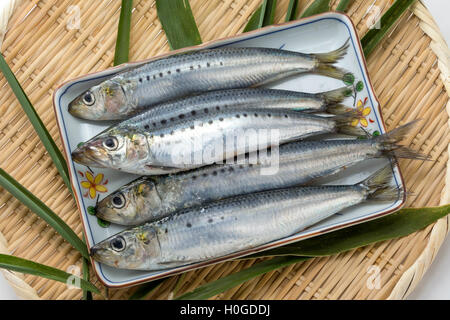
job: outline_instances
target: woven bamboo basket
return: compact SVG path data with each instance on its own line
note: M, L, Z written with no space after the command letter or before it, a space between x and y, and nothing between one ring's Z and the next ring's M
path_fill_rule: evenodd
M449 51L435 23L420 0L401 18L393 31L386 37L367 61L371 79L380 102L387 127L391 129L414 119L422 118L421 126L407 141L412 148L431 155L434 161L425 162L402 160L400 164L408 189L416 195L408 199L407 207L435 206L449 203L450 177L447 173L449 134L448 120L450 83L449 78ZM76 0L24 0L11 2L15 4L1 51L21 83L58 146L62 149L51 101L53 90L65 80L112 66L121 0L95 2ZM430 265L447 233L449 220L444 218L435 224L404 238L379 243L329 257L313 259L265 274L219 295L214 299L403 299L412 291ZM0 166L41 199L74 229L81 237L82 229L77 207L4 78L0 76ZM64 270L81 268L80 255L45 223L4 190L0 188L0 252L6 252ZM240 34L251 15L260 4L261 0L189 0L204 41ZM157 17L154 0L135 0L132 24L130 60L142 60L170 50ZM70 289L64 284L33 276L2 271L19 296L30 299L81 299L81 290ZM178 293L187 292L200 285L249 267L259 260L227 262L186 273ZM384 13L392 2L388 0L365 1L355 0L348 12L361 36L365 34L377 12ZM173 276L149 295L150 299L170 299L180 276ZM134 289L108 290L108 297L112 299L127 299ZM275 21L283 21L289 0L279 0ZM380 287L366 285L373 275L373 265L380 271ZM312 1L300 1L301 11ZM92 276L91 280L100 288L100 283ZM75 18L80 15L79 27ZM335 9L338 1L331 1Z

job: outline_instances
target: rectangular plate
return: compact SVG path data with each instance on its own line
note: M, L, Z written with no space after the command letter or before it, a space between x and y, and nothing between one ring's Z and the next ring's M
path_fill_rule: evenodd
M338 48L350 37L350 47L346 56L338 65L354 73L356 79L355 84L359 82L364 87L357 94L357 98L347 98L344 104L356 107L358 103L365 108L370 108L370 112L365 118L368 123L367 129L371 134L384 133L385 129L378 103L371 85L357 33L351 21L346 15L337 13L327 13L281 25L268 27L234 37L211 42L198 46L175 51L176 53L185 51L227 46L240 47L264 47L279 48L307 53L316 53L327 52ZM98 183L104 185L108 191L104 193L96 193L93 200L88 191L80 183L87 180L88 168L71 161L71 153L80 142L84 142L106 128L109 124L100 124L75 118L68 113L68 103L84 91L124 69L147 61L125 64L96 73L87 75L64 83L54 92L54 106L70 173L71 182L75 193L83 224L87 243L90 247L125 228L112 224L106 227L100 223L96 217L88 213L88 207L94 206L98 197L102 198L124 184L137 178L137 176L112 170L92 168L91 174L98 179ZM116 269L96 262L92 263L96 274L105 285L111 287L124 287L152 280L272 248L380 217L399 209L404 204L404 198L392 203L368 203L346 210L294 235L249 250L206 262L160 271L148 272ZM308 92L320 92L344 86L341 81L317 75L302 75L273 84L269 87ZM360 181L388 162L386 158L366 161L348 169L344 173L322 180L326 184L352 184ZM400 188L405 188L398 166L393 165L393 182Z

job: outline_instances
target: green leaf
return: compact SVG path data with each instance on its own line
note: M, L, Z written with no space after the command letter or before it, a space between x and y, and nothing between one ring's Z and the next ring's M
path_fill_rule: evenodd
M121 11L119 20L117 37L115 51L114 65L118 65L129 61L129 57L130 30L131 23L131 19L133 6L133 0L122 0Z
M274 18L276 6L276 0L263 0L263 2L261 6L261 10L258 24L258 28L261 28L265 26L272 25L274 21Z
M349 86L349 85L353 85L353 84L355 80L355 78L353 74L352 73L349 73L345 74L342 80L345 84Z
M382 39L389 31L395 23L400 17L416 0L402 0L400 1L395 1L394 3L381 18L379 22L381 29L372 29L362 38L361 42L365 56L368 57Z
M314 256L324 256L336 254L373 243L405 236L422 229L432 223L450 213L450 205L434 208L415 208L403 209L390 215L378 219L309 239L242 258L245 259L266 256L280 255L281 256L254 265L249 268L201 286L192 291L181 296L177 299L206 299L238 285L260 275L294 263L306 260Z
M243 31L243 32L247 32L252 31L258 29L259 19L261 15L261 12L262 8L260 5L257 10L254 13L245 27Z
M67 283L68 279L75 279L75 283L71 282L70 284L75 285L79 280L80 288L96 293L100 293L98 289L91 283L73 275L58 269L37 263L24 259L16 257L10 255L0 254L0 268L7 269L13 271L34 275L61 282Z
M361 92L364 88L364 83L362 81L358 81L355 87L355 88L357 92Z
M108 228L110 226L110 222L107 221L97 217L97 222L100 227L104 228Z
M330 0L315 0L303 13L301 16L302 18L311 16L317 14L329 11L330 5Z
M86 246L83 242L65 222L49 208L39 199L10 176L4 170L0 169L0 185L9 192L23 204L44 220L52 227L66 240L86 258L89 259L89 255Z
M84 258L82 258L82 265L83 279L88 282L89 282L90 278L89 268L90 264L90 262L88 259ZM92 294L91 292L85 289L83 289L83 300L91 300L93 299ZM83 242L85 242L85 238L83 235Z
M67 165L63 156L35 110L11 69L10 69L3 56L0 53L0 69L11 87L11 88L29 119L40 139L42 143L45 147L52 160L63 180L70 192L72 192Z
M202 42L198 29L189 4L189 0L156 0L157 13L169 43L171 49L173 50L190 46L201 44Z
M381 241L403 237L424 228L430 224L450 213L450 205L445 206L430 208L411 208L403 209L387 216L367 222L316 237L263 252L247 257L252 258L265 256L284 255L317 256L325 256L332 255Z
M253 278L263 274L286 266L291 264L300 262L309 259L308 257L279 257L264 261L254 265L246 269L201 286L190 292L183 294L175 300L191 300L206 299L216 295L224 291L234 287Z
M336 9L336 11L341 12L346 12L349 6L353 0L341 0L338 5Z
M290 0L288 7L286 16L285 21L286 22L292 21L296 19L297 15L298 7L298 0Z
M167 279L160 279L140 285L137 289L129 298L129 300L140 300L144 299L147 295L154 291L160 284L166 280Z

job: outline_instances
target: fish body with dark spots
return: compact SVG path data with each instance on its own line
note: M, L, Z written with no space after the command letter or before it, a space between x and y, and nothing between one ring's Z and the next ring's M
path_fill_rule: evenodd
M95 245L91 250L95 260L118 268L140 270L161 270L209 260L257 247L294 234L312 225L345 209L369 200L394 201L402 196L402 190L390 185L392 178L392 169L389 165L356 185L342 186L294 187L266 191L237 196L178 211L163 219L123 231Z
M69 104L69 112L76 117L91 120L110 120L125 119L136 113L161 102L189 95L208 91L256 86L291 76L306 73L316 73L336 78L342 79L349 73L332 65L345 55L348 48L348 41L342 47L334 51L322 54L309 54L269 48L229 48L207 49L184 53L154 60L122 72L82 93Z

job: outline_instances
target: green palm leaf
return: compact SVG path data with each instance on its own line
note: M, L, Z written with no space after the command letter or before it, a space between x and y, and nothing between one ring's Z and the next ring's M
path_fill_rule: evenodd
M421 229L450 213L450 205L436 208L414 208L404 209L385 217L330 233L292 244L284 247L278 248L246 257L249 258L278 255L289 255L285 257L278 257L256 264L249 268L201 286L190 292L184 294L176 299L206 299L256 277L264 273L272 271L285 266L303 261L315 256L324 256L336 254L373 243L405 236Z
M13 256L10 255L0 254L0 268L9 270L38 276L57 281L65 283L69 281L71 285L78 286L83 289L92 292L96 293L100 293L98 289L92 284L78 277L58 269Z
M133 0L122 0L121 12L119 20L118 31L116 43L115 52L114 65L117 65L128 62L129 56L130 31L132 11L133 7Z
M83 242L68 225L39 199L30 192L4 171L5 170L0 169L0 185L9 192L23 204L45 221L52 227L67 241L86 258L90 258L86 246Z

